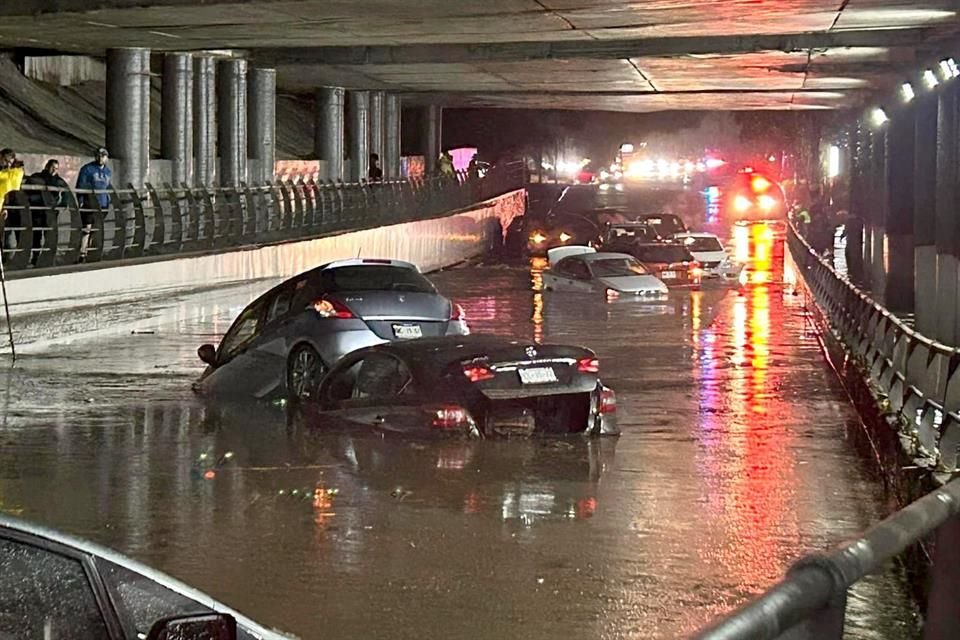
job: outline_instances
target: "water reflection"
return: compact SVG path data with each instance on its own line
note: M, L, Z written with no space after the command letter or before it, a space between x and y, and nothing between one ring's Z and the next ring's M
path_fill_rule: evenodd
M352 434L322 434L267 406L200 404L188 390L200 367L192 351L213 332L221 311L200 323L185 318L153 335L127 335L29 359L1 375L11 403L0 426L0 508L122 549L211 593L262 621L308 637L470 637L675 638L768 585L798 556L859 532L880 513L878 493L843 440L842 424L853 414L834 389L815 342L806 339L796 302L774 285L746 288L743 296L724 290L674 291L661 309L534 291L530 268L457 269L434 276L441 290L465 307L475 330L583 344L598 352L605 382L617 390L623 436L617 441L396 442ZM904 618L900 583L882 575L850 623L885 627Z

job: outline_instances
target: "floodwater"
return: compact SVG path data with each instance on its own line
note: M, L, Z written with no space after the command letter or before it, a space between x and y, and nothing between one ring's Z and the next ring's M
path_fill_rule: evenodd
M267 625L308 638L680 638L779 579L793 560L851 537L885 514L881 488L872 481L848 438L856 417L824 363L799 299L773 286L754 287L742 295L722 288L673 292L666 304L648 305L538 292L536 268L518 266L469 266L433 275L442 290L464 306L475 331L585 344L598 352L605 382L618 392L622 437L601 440L409 443L318 433L288 422L281 410L266 406L204 405L189 390L201 370L195 348L222 335L232 318L266 283L184 296L124 329L62 343L37 344L0 378L0 509L109 545L194 585ZM915 615L899 573L892 571L859 584L849 601L849 638L913 638Z

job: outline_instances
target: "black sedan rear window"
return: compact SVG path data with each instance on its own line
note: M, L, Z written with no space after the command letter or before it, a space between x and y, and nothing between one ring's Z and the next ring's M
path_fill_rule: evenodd
M408 268L385 265L356 265L327 269L321 272L322 289L327 293L370 291L402 291L426 293L436 293L433 284L417 271Z
M633 254L642 262L667 263L673 263L693 260L692 256L687 249L678 245L662 245L660 246L641 246L634 249Z

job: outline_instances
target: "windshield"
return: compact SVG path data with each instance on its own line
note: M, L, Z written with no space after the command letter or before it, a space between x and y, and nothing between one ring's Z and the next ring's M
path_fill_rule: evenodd
M724 250L722 245L716 237L686 237L683 241L688 250L692 252L720 252Z
M668 263L674 263L687 261L691 261L692 257L687 249L679 245L664 245L660 246L650 245L650 246L636 247L635 254L638 259L643 262Z
M682 222L677 216L670 214L664 214L666 215L646 216L642 219L645 223L655 227L662 235L671 235L677 233L683 232L685 228Z
M327 269L321 272L321 284L323 291L329 293L388 290L427 293L437 293L431 282L418 272L410 268L385 265L355 265Z
M599 259L591 262L590 267L593 274L596 278L617 277L647 275L647 270L637 261L633 259L623 258Z

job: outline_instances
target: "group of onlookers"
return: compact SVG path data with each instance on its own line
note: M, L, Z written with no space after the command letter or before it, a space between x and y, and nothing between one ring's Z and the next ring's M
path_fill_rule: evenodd
M30 209L33 228L44 229L49 227L47 216L70 204L71 192L66 182L59 174L60 164L57 159L49 159L41 170L25 177L24 163L17 159L16 153L11 148L5 148L0 151L0 201L3 205L2 217L4 231L3 244L5 260L8 252L19 247L19 230L26 221L21 218L21 208L12 205L8 197L13 192L24 190ZM109 191L112 187L112 170L107 164L109 157L107 149L101 147L96 150L95 159L83 166L78 173L76 184L78 202L83 230L80 260L84 260L95 211L108 208L110 201ZM33 252L31 263L35 264L44 242L44 232L33 233ZM32 188L22 189L29 184Z

